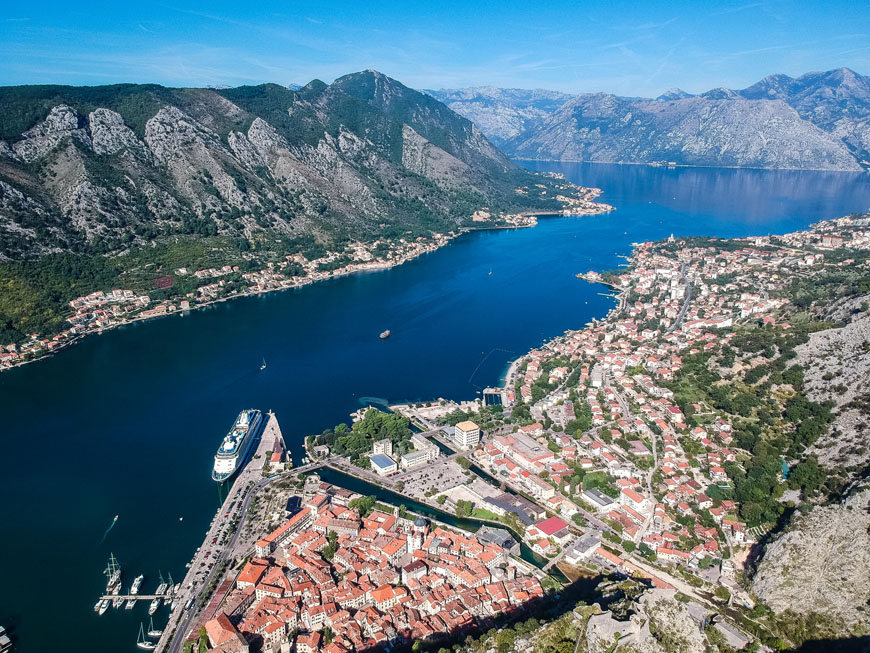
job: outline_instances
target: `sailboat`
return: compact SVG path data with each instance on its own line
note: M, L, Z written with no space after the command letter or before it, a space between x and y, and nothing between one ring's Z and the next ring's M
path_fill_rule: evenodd
M156 644L145 638L144 629L143 625L140 621L140 629L137 641L137 647L144 650L153 650L156 648Z
M164 579L161 571L158 572L159 578L159 584L157 589L155 593L158 595L162 595L167 590L168 585Z
M174 583L172 577L170 572L167 585L166 595L164 599L164 605L170 605L172 600L171 596L174 592Z
M108 578L106 588L107 592L110 592L116 585L120 584L121 570L117 560L111 552L110 557L107 567L103 572Z
M261 366L260 367L261 372L262 370L266 369L266 362L264 357L263 357Z
M149 628L147 632L147 637L158 638L163 635L163 629L155 629L153 622L153 617L150 617Z

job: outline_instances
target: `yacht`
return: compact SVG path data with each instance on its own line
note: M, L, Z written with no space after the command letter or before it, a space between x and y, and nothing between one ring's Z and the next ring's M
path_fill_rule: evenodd
M152 600L149 606L149 610L148 611L149 615L153 615L161 605L161 598L158 597Z
M99 605L98 614L102 616L107 610L109 608L110 602L108 599L101 600Z
M123 604L124 600L123 598L119 597L121 587L120 583L113 588L112 593L114 596L112 599L112 608L119 608Z
M141 584L144 580L144 576L145 575L141 574L136 577L131 587L130 592L131 595L135 595L138 594Z

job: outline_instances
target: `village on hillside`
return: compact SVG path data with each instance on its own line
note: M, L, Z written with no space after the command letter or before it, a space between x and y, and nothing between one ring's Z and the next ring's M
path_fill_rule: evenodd
M801 396L802 371L793 362L793 348L813 327L802 310L808 300L796 290L795 282L817 282L844 269L863 270L870 260L870 228L866 219L846 218L784 236L729 240L679 239L637 244L625 270L578 276L614 287L618 304L605 319L557 338L513 362L501 389L487 389L483 398L459 403L444 400L391 406L392 416L369 407L354 414L354 426L340 425L306 441L308 467L329 466L447 513L489 523L473 535L320 481L315 473L303 481L302 503L270 530L254 522L246 562L228 572L191 635L216 650L311 651L339 652L438 640L489 622L498 615L524 614L531 601L557 589L556 569L565 583L579 576L632 577L705 606L726 605L751 611L755 601L742 582L747 555L786 504L814 491L804 451L827 425L827 408ZM732 648L743 648L754 636L724 619L712 625ZM764 445L777 470L768 479L753 467L761 456L757 443L766 437L759 423L776 430L777 438ZM535 565L519 555L521 545L537 556ZM762 498L753 483L769 483Z

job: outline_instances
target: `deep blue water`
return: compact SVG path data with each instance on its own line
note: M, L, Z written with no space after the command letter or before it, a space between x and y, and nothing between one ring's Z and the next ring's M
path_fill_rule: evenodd
M140 618L148 622L144 607L97 616L92 607L104 583L100 573L111 550L125 569L125 586L138 572L148 575L142 591L154 589L158 568L180 579L218 504L217 487L208 479L214 449L241 407L275 410L289 445L297 454L302 437L347 419L363 397L403 400L473 397L479 388L496 383L509 360L546 339L606 313L613 301L598 294L604 289L575 279L576 272L616 267L633 241L689 234L731 236L784 232L870 206L870 178L865 174L656 168L629 166L536 163L536 169L561 170L573 181L606 189L601 199L618 207L615 213L593 217L543 219L535 229L470 233L445 248L393 270L343 278L298 290L236 300L193 313L141 323L89 338L55 357L0 375L0 414L3 418L0 493L0 622L11 627L21 653L50 650L62 640L64 651L133 651ZM100 540L115 513L121 517L101 545ZM394 335L383 342L377 335L388 327ZM257 371L264 355L269 368Z

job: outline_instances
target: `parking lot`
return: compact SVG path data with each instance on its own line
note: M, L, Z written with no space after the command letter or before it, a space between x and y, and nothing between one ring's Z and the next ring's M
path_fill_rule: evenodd
M464 484L468 481L469 477L461 466L453 460L439 460L415 470L405 473L395 479L404 482L404 492L418 499L424 499L427 491L432 495L453 487Z

